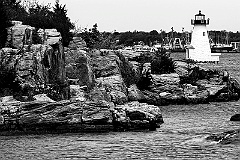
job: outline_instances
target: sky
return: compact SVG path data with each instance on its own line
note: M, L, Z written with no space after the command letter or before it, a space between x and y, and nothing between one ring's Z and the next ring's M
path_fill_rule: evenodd
M161 29L168 32L171 31L171 27L173 27L174 31L181 32L183 27L185 31L191 31L193 27L190 22L199 11L200 9L206 16L206 18L210 18L210 24L207 26L208 30L223 30L235 32L240 30L240 4L239 0L60 0L60 4L65 4L68 11L67 15L78 28L91 28L96 22L98 26L98 30L111 32L114 31L123 32L136 30L149 32L156 29L159 33ZM45 4L50 3L54 5L55 0L38 0L38 2Z

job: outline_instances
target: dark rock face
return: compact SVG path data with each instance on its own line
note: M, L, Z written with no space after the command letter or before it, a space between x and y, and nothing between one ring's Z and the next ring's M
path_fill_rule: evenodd
M240 121L240 114L237 114L233 115L230 119L230 121Z

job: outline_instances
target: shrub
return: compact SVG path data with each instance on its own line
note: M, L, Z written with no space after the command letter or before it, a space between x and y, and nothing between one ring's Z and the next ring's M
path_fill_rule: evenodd
M174 61L173 61L165 50L158 50L155 54L155 56L152 61L151 64L151 73L156 74L164 74L173 73L175 68L175 66Z

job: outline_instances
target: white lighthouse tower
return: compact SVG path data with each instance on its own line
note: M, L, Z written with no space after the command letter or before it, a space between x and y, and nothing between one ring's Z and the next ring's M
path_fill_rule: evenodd
M191 24L195 26L194 27L192 33L191 42L190 46L187 47L186 54L186 59L191 59L195 61L202 62L218 62L219 60L219 55L221 54L211 53L210 43L209 42L208 33L206 25L209 25L209 18L207 19L205 19L205 15L200 12L202 11L199 11L199 13L195 15L195 19L193 19L191 20Z

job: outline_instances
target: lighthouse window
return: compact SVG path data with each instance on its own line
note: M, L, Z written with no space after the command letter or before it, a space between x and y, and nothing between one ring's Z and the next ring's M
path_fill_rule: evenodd
M203 32L203 36L205 36L205 32Z

